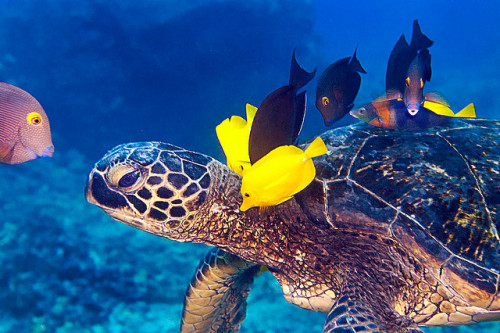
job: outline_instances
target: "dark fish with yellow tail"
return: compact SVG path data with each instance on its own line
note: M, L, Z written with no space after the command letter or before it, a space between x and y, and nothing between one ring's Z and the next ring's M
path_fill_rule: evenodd
M408 113L413 116L417 113L424 102L424 95L423 90L425 82L430 80L431 73L430 58L429 50L425 49L420 51L416 58L412 62L409 67L407 76L405 82L405 89L403 95L403 100L407 108Z
M326 126L330 126L336 121L342 118L352 109L354 100L359 90L361 81L361 77L358 73L366 73L356 56L356 49L352 57L347 57L337 61L329 66L322 74L317 84L315 105L322 115Z
M293 51L290 72L289 85L280 88L274 91L265 98L258 108L253 121L249 139L249 157L252 165L268 153L279 146L290 145L294 144L301 130L305 113L306 97L305 90L297 95L298 90L307 84L314 77L316 70L312 72L308 72L301 68L297 62L295 56L295 51Z
M427 36L423 34L417 20L414 20L413 25L412 39L409 46L406 40L404 34L402 34L391 52L388 62L386 74L386 90L388 93L387 98L392 99L391 94L397 92L402 95L404 94L405 82L410 65L417 56L420 51L428 48L434 43Z
M9 164L17 164L42 157L51 157L54 151L54 146L52 142L49 120L43 108L35 98L25 91L19 88L6 83L0 83L0 163Z

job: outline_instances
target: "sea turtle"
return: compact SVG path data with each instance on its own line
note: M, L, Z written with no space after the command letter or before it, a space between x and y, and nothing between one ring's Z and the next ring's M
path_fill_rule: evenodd
M394 331L421 332L418 326L460 325L500 320L500 294L499 289L500 247L498 218L500 214L500 121L469 119L452 119L450 126L417 131L386 130L358 124L328 131L321 135L331 154L315 158L316 178L308 187L287 202L265 210L256 208L241 213L241 177L213 158L168 144L157 142L128 143L117 146L96 163L88 178L86 193L88 201L104 209L111 217L141 230L177 241L204 243L215 247L202 261L187 291L181 327L182 332L204 331L235 332L244 318L249 286L262 267L267 267L279 282L286 300L304 308L328 313L322 332Z

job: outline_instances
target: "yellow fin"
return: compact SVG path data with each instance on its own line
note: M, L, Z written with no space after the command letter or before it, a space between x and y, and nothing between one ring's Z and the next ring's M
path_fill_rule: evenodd
M455 117L454 113L447 105L432 101L424 101L423 106L427 109L439 115L442 115L450 117Z
M216 128L216 133L227 160L227 165L234 171L240 175L243 175L250 165L248 149L250 130L257 108L249 104L246 104L246 110L247 120L244 119L238 116L233 116L221 122Z
M250 129L253 123L253 120L258 109L258 108L247 103L246 106L246 114L247 120L246 122L248 125Z
M317 137L309 146L305 151L305 155L309 158L320 156L327 153L329 151L328 150L324 142L321 137Z
M311 158L322 155L329 151L320 136L310 144L308 148L304 151L297 147L289 145L275 148L250 167L243 177L241 191L243 202L239 210L245 211L251 207L259 207L274 206L282 203L292 198L294 194L298 193L312 182L316 174L315 166Z
M455 117L474 118L476 118L476 115L474 103L471 103L468 105L456 114Z

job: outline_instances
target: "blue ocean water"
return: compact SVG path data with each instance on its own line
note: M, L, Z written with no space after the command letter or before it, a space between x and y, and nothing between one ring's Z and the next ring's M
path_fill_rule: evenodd
M349 56L358 48L358 58L366 70L355 104L363 104L382 94L385 86L385 71L390 51L402 32L410 39L413 19L418 19L423 32L435 42L431 49L433 75L425 90L438 92L457 110L474 101L478 117L499 118L500 91L498 7L497 2L439 1L268 1L264 0L234 1L86 0L74 1L0 0L0 80L23 88L37 98L49 115L56 150L53 158L38 160L15 166L1 165L0 191L2 219L0 226L0 332L168 332L178 330L184 292L198 262L208 248L202 245L182 244L152 236L115 222L96 207L88 205L83 196L83 187L94 162L116 144L133 141L154 140L168 142L224 160L214 130L219 122L233 114L244 115L245 102L258 106L267 94L288 82L291 52L295 48L298 61L307 71L318 67L318 74L334 61ZM306 311L285 302L276 281L268 274L264 274L254 283L242 332L320 332L326 315ZM327 130L313 103L316 79L306 87L308 93L307 114L301 139L306 139ZM500 328L495 322L470 327L424 329L428 332L498 332ZM336 127L355 121L347 116Z

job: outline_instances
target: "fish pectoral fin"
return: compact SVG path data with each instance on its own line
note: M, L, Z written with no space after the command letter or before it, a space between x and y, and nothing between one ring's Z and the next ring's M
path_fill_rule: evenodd
M430 93L426 93L424 96L424 100L436 103L450 107L450 106L446 100L440 95L436 93L432 93L432 92Z
M392 89L386 92L385 96L383 95L375 99L374 102L378 102L386 100L398 99L402 98L402 95L400 91L393 89Z
M474 118L476 118L476 115L474 103L470 103L464 108L456 114L455 113L455 117Z
M14 145L12 143L8 142L0 142L0 160L2 160L8 155L12 152L13 148Z
M286 197L277 202L275 205L278 205L282 203L291 199L292 197L293 199L293 195Z

